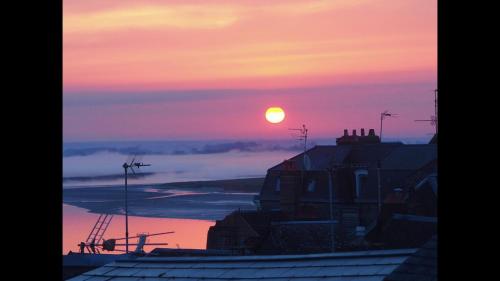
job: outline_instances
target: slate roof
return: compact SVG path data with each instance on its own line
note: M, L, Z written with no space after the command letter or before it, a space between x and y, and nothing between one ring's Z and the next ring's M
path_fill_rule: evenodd
M224 256L233 255L233 252L229 250L215 249L183 249L163 248L154 248L150 253L146 254L151 257L166 256L171 256L169 257L178 256Z
M407 177L407 178L404 185L408 188L414 188L426 178L430 175L435 176L437 176L437 158L436 158L423 166Z
M389 155L395 150L399 149L404 151L408 147L413 145L404 145L398 142L393 143L366 144L362 145L353 145L351 150L347 158L348 163L353 164L366 164L371 167L375 168L378 160L381 160L385 158Z
M383 169L397 169L416 170L422 167L437 158L437 145L431 144L421 144L419 145L406 145L395 148L381 163Z
M438 142L438 135L436 132L432 138L429 143L432 144L437 144Z
M123 280L131 281L140 280L147 281L174 280L178 281L213 280L272 280L276 281L287 280L319 280L326 281L330 280L341 281L382 281L412 255L417 252L417 249L402 249L398 250L369 251L298 255L258 256L208 257L144 257L131 260L119 260L83 274L69 280L74 281L95 281L100 280L105 281L110 280L114 281Z
M318 145L306 151L306 153L310 160L311 165L310 170L325 170L335 165L350 164L366 164L374 168L378 159L382 160L382 169L411 170L415 170L420 168L437 158L437 145L433 144L410 144L406 145L399 142L387 143L353 145ZM303 169L303 152L289 159L296 162L297 167L299 170ZM283 162L269 169L271 171L279 171L283 170Z
M346 156L350 150L349 146L344 147L340 146L324 145L318 145L306 151L307 156L310 158L311 170L324 170L329 167L331 162L334 161L341 162ZM303 152L289 159L296 162L297 169L302 170L303 168ZM270 170L283 170L283 163L281 163L269 169Z
M437 279L437 236L434 236L415 253L401 264L397 269L384 279L384 281L411 281L415 280L436 281Z
M104 265L122 257L120 255L112 254L101 254L97 255L93 254L89 254L71 253L73 254L63 255L63 266L93 266L95 267Z

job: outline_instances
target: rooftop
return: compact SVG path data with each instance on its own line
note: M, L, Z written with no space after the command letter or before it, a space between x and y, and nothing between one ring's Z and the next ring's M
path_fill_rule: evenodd
M437 280L437 236L434 236L425 244L414 254L409 258L403 262L403 264L390 274L385 280L388 281L401 281L424 280L434 281Z
M131 260L119 260L83 274L70 280L74 281L109 280L175 280L179 281L192 280L293 280L334 280L371 281L382 280L392 273L412 255L419 249L400 249L398 250L384 250L318 254L296 255L259 256L207 257L144 257Z
M370 166L376 165L377 160L381 160L382 169L409 170L417 170L437 158L437 146L434 144L404 144L400 142L385 142L383 143L370 143L359 145L351 145L347 144L341 145L316 145L305 152L309 161L309 166L306 170L325 170L333 167L333 166L352 165L358 164ZM296 169L300 170L304 170L304 153L299 153L287 161L294 161ZM280 171L285 169L284 162L268 169L271 171Z

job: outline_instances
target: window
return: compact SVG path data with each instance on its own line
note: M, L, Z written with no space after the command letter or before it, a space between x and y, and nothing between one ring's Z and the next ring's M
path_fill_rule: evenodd
M316 182L315 180L311 180L308 184L307 191L310 192L314 192L315 190Z
M355 197L358 198L360 197L362 190L366 189L367 184L368 172L369 171L362 169L360 169L355 171L356 184L355 189Z
M275 187L275 191L278 192L280 191L280 179L279 176L276 180Z

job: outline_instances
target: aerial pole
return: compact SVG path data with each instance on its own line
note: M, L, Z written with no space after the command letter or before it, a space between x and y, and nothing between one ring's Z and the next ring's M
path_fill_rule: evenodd
M308 130L305 125L306 124L303 124L302 135L303 133L304 141L304 156L307 149L307 144Z
M379 134L381 143L382 141L382 133L383 125L383 121L385 118L386 117L396 117L396 114L390 113L389 114L388 110L386 110L380 114L380 130Z
M128 189L127 180L128 172L127 174L128 168L127 163L125 163L124 162L123 167L125 170L125 240L126 238L125 245L125 251L128 255Z
M292 137L296 137L296 139L300 141L304 141L304 146L303 163L305 168L306 166L306 156L307 146L308 130L305 124L303 124L301 129L297 128L290 128L289 130L295 131L299 131L299 135L294 136Z
M305 125L304 123L303 126L301 133L304 140L304 154L303 158L304 164L305 169L307 169L306 160L307 142L308 134L308 130Z
M330 230L331 238L330 236L331 244L331 252L335 252L335 247L334 226L334 221L333 202L333 183L332 174L334 173L335 169L336 168L333 168L329 171L327 170L329 178L328 177L329 191L329 200L330 221Z
M135 158L135 156L130 163L129 165L126 161L122 166L124 168L125 180L125 228L126 250L125 250L128 255L129 251L128 248L129 244L128 239L129 241L128 222L128 181L127 183L128 177L128 169L129 169L135 174L133 167L139 168L143 166L151 166L151 164L136 163L134 162Z
M304 183L304 176L305 170L309 170L309 168L308 164L306 160L307 143L308 131L305 124L303 124L301 129L299 128L289 128L289 130L295 131L299 131L299 136L295 135L296 140L303 141L304 141L303 163L303 169L301 169L301 184L303 187Z
M380 173L381 167L381 161L379 160L377 160L377 188L378 192L377 196L378 208L379 214L381 211L382 204L381 195L381 177Z
M380 122L380 128L379 133L381 143L382 141L382 136L383 120L383 113L381 113Z
M124 170L125 174L125 227L126 247L126 251L127 255L129 251L128 247L129 243L128 239L129 235L128 228L128 186L127 182L128 174L128 168L131 166L128 166L126 162L123 165Z
M435 127L435 134L439 133L438 132L438 100L437 96L438 92L438 89L435 89L434 92L435 97L434 99L434 103L435 111L434 115L429 118L431 119L427 119L423 120L422 119L418 120L414 120L414 121L419 122L423 121L428 122L430 122L431 125Z
M437 123L438 115L438 104L437 95L438 89L436 89L434 90L435 96L435 101L434 99L435 105L435 125L436 135L438 132L438 121Z

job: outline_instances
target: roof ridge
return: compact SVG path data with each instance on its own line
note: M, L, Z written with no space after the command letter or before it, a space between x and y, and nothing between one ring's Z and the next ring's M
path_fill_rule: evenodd
M156 262L177 262L181 263L198 262L240 262L251 261L255 262L260 261L294 260L309 260L322 259L343 258L376 257L386 257L393 256L410 255L417 252L419 248L410 248L408 249L375 250L369 251L359 251L347 252L327 253L294 255L264 255L242 256L222 256L188 257L143 257L132 260L116 260L116 262L134 262L138 263L149 262L155 263Z

